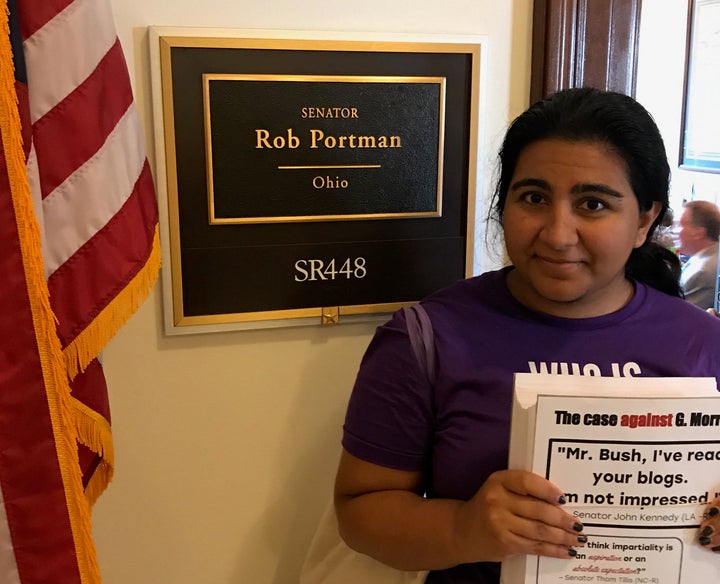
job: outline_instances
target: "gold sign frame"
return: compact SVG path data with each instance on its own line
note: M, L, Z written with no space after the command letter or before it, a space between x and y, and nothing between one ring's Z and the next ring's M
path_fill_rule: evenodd
M203 101L205 124L205 138L209 220L211 224L237 224L298 222L382 219L441 216L442 200L445 102L445 78L439 77L364 76L278 75L241 74L203 74ZM439 86L437 172L435 207L434 211L338 214L283 216L218 218L215 212L212 133L212 113L209 105L210 83L217 80L230 81L281 81L285 83L370 83L383 84L398 83L435 84ZM298 170L345 169L379 169L382 165L373 163L355 164L340 164L324 165L279 165L277 169L288 171ZM351 108L342 108L352 115ZM363 140L364 136L357 136L358 141Z
M456 210L443 218L442 209L448 195L443 159L448 154L445 150L445 88L443 75L371 75L281 74L282 81L313 78L319 80L356 78L381 80L394 79L443 79L440 121L436 211L405 214L399 224L397 214L383 213L352 216L333 214L309 216L273 216L229 221L215 217L209 194L202 195L208 213L207 224L218 229L262 228L277 223L297 224L362 223L361 219L400 225L399 241L405 236L404 230L415 221L462 221L462 233L454 236L453 250L462 250L462 257L453 257L453 262L463 267L457 277L469 277L473 269L475 209L477 174L480 83L480 38L466 37L426 36L417 41L408 41L406 35L379 35L375 38L341 38L340 34L312 32L150 27L151 68L155 125L156 173L161 214L161 234L163 241L163 309L166 334L170 335L378 320L385 319L390 312L419 299L418 294L399 293L397 301L384 297L367 302L339 302L326 303L327 296L311 306L263 309L232 310L220 309L186 311L188 296L202 296L203 290L188 291L188 244L183 248L182 219L184 202L178 171L184 165L179 160L175 133L182 120L177 119L173 98L172 53L174 48L284 51L337 52L347 51L354 55L375 54L435 55L462 55L471 63L466 95L462 96L467 104L463 158L464 170L460 183L453 181L451 197L458 198L458 189L463 191L462 200L452 203ZM410 273L437 254L442 264L442 245L433 243L433 234L422 228L411 236L420 244L417 251L411 251ZM231 75L278 78L276 74L226 72L222 70L207 72L207 79ZM322 271L312 272L314 262L319 262L324 271L330 268L329 260L302 259L306 274L322 276ZM394 256L382 247L384 235L367 243L378 248L375 252L378 258ZM332 275L348 265L352 255L346 254L332 263ZM430 291L442 285L442 280L456 277L444 275L422 285ZM203 142L207 141L207 110L203 105ZM211 166L212 158L207 148L204 163ZM251 290L253 284L251 277L244 285ZM213 175L207 172L206 185L210 184ZM209 283L207 287L215 290L219 286ZM388 271L379 281L387 282ZM255 296L263 296L266 292L260 289ZM438 271L427 263L432 274ZM202 288L202 276L196 278ZM307 258L317 257L308 252Z

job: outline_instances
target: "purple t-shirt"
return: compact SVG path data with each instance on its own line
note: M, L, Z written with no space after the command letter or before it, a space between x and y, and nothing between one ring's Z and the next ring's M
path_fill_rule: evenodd
M433 324L436 352L436 379L431 386L419 366L410 345L402 311L378 329L363 358L347 410L342 446L355 457L390 468L424 472L427 497L469 500L493 471L507 468L513 373L518 372L542 372L613 376L715 376L720 384L720 319L683 300L671 297L639 283L631 303L615 313L593 318L569 319L538 313L522 306L511 296L504 281L508 268L458 282L421 301ZM495 584L499 581L499 563L478 563L430 573L426 584L450 583Z

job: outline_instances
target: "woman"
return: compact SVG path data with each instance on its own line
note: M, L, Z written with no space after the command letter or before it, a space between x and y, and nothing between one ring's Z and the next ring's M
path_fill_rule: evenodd
M401 311L379 328L363 359L347 412L343 440L344 448L336 480L335 503L342 536L351 547L394 567L407 570L430 570L427 583L453 582L498 583L500 561L514 554L535 554L566 559L587 541L580 524L562 508L562 488L530 472L506 470L513 373L546 371L555 363L572 363L611 376L614 369L644 376L715 376L720 380L720 321L681 300L674 255L650 240L668 205L669 169L661 137L650 115L628 96L589 89L564 90L534 105L511 124L500 152L500 176L492 209L502 228L511 267L459 282L422 301L434 328L437 371L432 383L424 377L410 348L406 326ZM713 516L701 525L701 542L711 548L720 546L720 522Z

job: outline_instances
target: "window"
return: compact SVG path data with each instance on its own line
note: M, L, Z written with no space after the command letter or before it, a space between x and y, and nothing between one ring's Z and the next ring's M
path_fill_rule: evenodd
M718 98L720 94L720 7L720 0L690 0L685 88L680 150L680 165L689 170L712 172L720 172L720 110Z

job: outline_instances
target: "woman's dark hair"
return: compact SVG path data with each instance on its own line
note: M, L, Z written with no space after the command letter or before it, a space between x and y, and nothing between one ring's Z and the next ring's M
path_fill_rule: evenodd
M627 95L590 88L579 88L559 91L536 103L514 120L507 132L499 154L499 176L489 217L495 219L502 225L504 205L519 156L526 147L535 142L546 139L558 139L603 144L617 154L625 163L629 182L637 199L641 213L648 211L657 200L661 205L661 212L652 225L642 246L633 250L626 264L625 273L629 279L645 283L668 294L681 297L682 293L678 280L679 260L671 251L653 242L651 238L669 206L669 180L670 172L665 149L660 133L651 115L636 101Z

